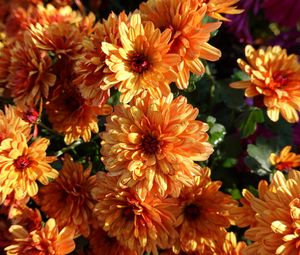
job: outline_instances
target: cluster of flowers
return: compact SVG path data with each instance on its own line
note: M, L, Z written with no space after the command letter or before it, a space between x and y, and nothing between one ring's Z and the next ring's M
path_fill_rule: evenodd
M217 61L222 52L208 43L212 33L220 27L221 22L207 22L207 17L227 21L223 14L238 14L243 12L235 6L238 0L150 0L128 15L122 12L118 15L111 13L106 20L97 21L93 13L86 15L80 4L77 12L60 0L45 6L40 0L20 1L1 2L0 86L3 98L12 98L15 105L7 105L0 113L0 253L11 255L36 254L80 254L141 255L146 252L154 254L206 254L210 255L271 254L298 254L299 250L299 195L300 173L291 169L287 181L282 173L276 173L270 185L263 181L259 184L259 199L245 189L241 200L242 208L231 196L220 191L221 182L211 180L211 171L204 163L214 151L208 140L208 124L197 119L198 111L183 96L175 97L171 92L171 82L181 90L188 88L190 73L201 75L206 72L202 60ZM300 108L300 65L295 55L288 55L284 49L276 47L256 51L250 46L246 46L246 55L250 63L239 60L240 67L249 75L251 80L232 83L231 87L246 89L245 96L258 98L266 107L269 118L277 122L280 114L289 122L297 122ZM57 167L57 157L45 153L51 140L39 136L38 123L43 112L57 135L63 135L66 144L70 145L80 139L86 142L91 141L92 133L99 134L98 116L106 115L105 131L101 132L101 158L106 170L92 174L91 166L85 167L66 153L62 159L62 167ZM278 170L300 166L300 156L290 152L291 148L286 146L279 156L272 154L269 158ZM234 233L227 230L232 224L241 227L251 226L244 236L254 242L248 246L244 242L238 242ZM75 240L81 236L88 240L87 250L76 249ZM113 106L108 104L111 94L118 92L121 104Z

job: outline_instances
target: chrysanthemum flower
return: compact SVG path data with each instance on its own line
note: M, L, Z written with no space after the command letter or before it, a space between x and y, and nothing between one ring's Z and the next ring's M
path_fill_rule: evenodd
M59 56L63 55L67 55L69 58L73 58L77 56L81 52L82 46L81 42L82 40L82 36L81 32L76 25L68 22L60 23L53 23L48 26L43 26L38 23L35 26L31 25L31 33L35 43L38 48L44 50L53 52Z
M16 199L22 199L28 196L32 197L37 194L38 190L37 180L46 186L49 182L48 178L56 178L59 173L48 164L57 159L51 156L46 156L46 150L49 144L49 140L45 138L36 139L35 141L28 146L26 137L22 134L19 134L12 139L10 138L3 140L0 146L0 203L3 203L4 199L14 190Z
M227 21L231 21L229 19L221 15L228 14L239 14L243 12L243 10L237 8L237 3L241 0L198 0L200 6L205 5L207 5L207 15L219 20Z
M46 26L55 23L62 23L66 22L74 24L77 24L81 22L83 18L81 14L77 11L74 11L71 6L66 6L58 8L54 7L52 4L48 4L45 6L42 4L37 6L38 12L38 19L40 24L44 26Z
M93 231L92 231L90 236L89 237L89 241L91 253L90 251L89 255L98 255L100 250L101 251L101 255L138 255L137 251L132 251L128 249L128 248L121 245L120 244L115 237L109 237L107 232L101 229L97 229Z
M241 81L235 82L230 85L232 88L245 89L245 97L258 97L263 98L263 102L267 109L267 114L272 121L278 121L279 117L279 113L290 123L298 122L299 119L297 111L300 111L300 65L298 61L298 57L294 54L288 55L285 49L283 49L279 46L269 47L265 50L262 49L256 50L248 44L245 49L245 54L248 60L249 64L238 58L238 63L241 69L247 73L250 77L250 80L246 81Z
M205 72L205 68L199 58L214 61L218 60L222 54L219 50L207 43L210 38L210 33L218 29L221 24L220 22L215 22L203 24L203 19L206 13L206 5L199 8L199 4L197 0L152 0L140 5L141 14L144 20L153 22L155 27L158 27L162 31L168 28L172 31L171 42L171 47L169 53L179 54L181 58L180 63L176 66L175 71L177 74L176 84L179 89L183 89L187 88L190 75L190 72L201 75Z
M206 132L209 129L207 124L197 120L198 110L187 103L187 99L181 96L173 100L173 95L159 99L152 99L149 94L143 93L140 97L136 97L130 105L120 105L116 106L113 114L107 118L106 131L100 134L102 141L101 156L107 170L113 174L120 176L119 184L125 186L135 187L140 197L144 198L148 192L152 190L158 192L162 195L169 194L172 196L178 196L181 188L185 185L191 185L193 176L199 173L199 166L194 163L194 161L205 161L213 151L212 147L208 142L208 136Z
M59 173L59 177L48 185L41 188L39 192L39 198L41 209L44 212L50 217L55 218L59 227L70 226L74 227L77 230L76 233L81 234L86 237L90 234L90 225L92 218L92 211L94 204L94 200L92 199L91 190L95 185L96 180L96 176L90 176L91 168L83 170L83 166L79 163L75 163L69 155L65 155L62 169Z
M231 196L223 193L218 189L222 186L220 181L211 181L210 176L210 170L207 168L202 168L199 176L194 177L194 185L191 187L185 187L178 198L179 202L180 213L177 219L176 226L178 227L180 246L183 251L188 252L197 250L199 245L206 243L206 239L218 240L224 236L225 228L227 228L234 222L229 212L232 208L237 206L237 202L231 198Z
M300 218L299 214L300 208L299 192L300 176L300 172L295 170L290 170L288 176L287 180L281 171L276 172L270 185L261 198L252 197L250 201L252 209L256 212L256 225L245 232L245 237L254 242L243 250L243 254L248 255L258 254L271 255L298 255L300 251L299 240L299 233L300 229L299 224ZM251 193L247 190L244 190L244 194Z
M80 96L75 87L71 86L67 89L62 89L58 87L58 91L54 92L49 101L46 102L45 107L47 115L53 127L57 132L65 134L65 138L64 139L66 144L70 144L76 140L81 138L87 143L91 138L91 134L99 132L97 120L97 115L107 115L111 113L112 109L109 105L91 106ZM108 98L107 93L104 98L102 103L106 102Z
M174 76L166 75L175 65L177 65L180 59L178 54L168 53L170 48L171 30L169 29L161 33L159 29L154 27L153 23L149 21L143 24L141 20L140 14L136 13L129 18L129 25L121 21L119 28L121 46L105 42L102 43L102 51L107 55L106 59L106 63L110 70L115 74L113 80L119 82L118 88L121 93L120 100L127 104L136 95L141 94L143 90L147 89L152 96L157 98L170 94L169 82L173 81Z
M170 198L161 199L157 196L148 193L148 196L142 201L137 195L135 191L129 188L125 189L117 187L118 179L116 176L110 176L100 171L97 175L97 187L91 192L97 201L95 206L94 213L105 231L107 231L109 236L114 237L123 245L131 250L136 251L138 255L147 252L158 255L158 248L165 249L170 248L174 242L177 235L174 226L177 209L176 199Z
M51 63L51 58L46 53L39 50L33 42L29 33L24 33L23 40L18 40L15 45L11 50L11 63L9 67L9 72L7 88L11 91L11 95L18 106L34 105L41 97L48 98L49 88L55 84L56 76L50 71Z
M272 165L275 165L275 168L278 170L290 170L294 168L296 168L300 166L300 155L295 154L297 153L290 152L292 148L291 146L285 146L281 151L279 155L277 155L274 153L271 154L269 160L270 160Z
M245 242L237 242L236 235L232 232L230 232L226 233L225 231L224 238L220 238L217 240L212 240L206 239L206 247L205 245L201 251L199 248L199 250L187 252L181 251L179 253L175 253L171 250L166 251L160 254L163 255L204 255L202 254L209 255L242 255L242 250L247 246Z
M50 254L61 255L69 254L71 252L75 249L75 243L73 240L75 230L71 227L65 227L60 232L54 219L49 219L45 225L42 229L29 232L20 225L15 225L11 226L9 230L12 234L14 239L13 244L5 248L7 255L39 254L42 255Z
M4 107L4 112L0 110L0 142L7 138L12 138L16 135L21 133L22 134L28 139L30 138L31 125L18 116L18 115L17 111L15 107L11 105L8 105Z
M120 22L127 22L127 15L123 12L118 16L113 13L110 14L107 20L103 20L103 23L98 23L95 25L94 32L91 36L83 40L83 52L76 63L75 70L76 78L73 83L78 87L83 98L91 100L92 105L102 105L103 96L108 92L103 92L103 90L107 90L111 87L119 83L120 82L114 79L114 73L109 70L105 62L107 56L102 51L101 46L103 41L119 46L121 45L118 26L119 27Z

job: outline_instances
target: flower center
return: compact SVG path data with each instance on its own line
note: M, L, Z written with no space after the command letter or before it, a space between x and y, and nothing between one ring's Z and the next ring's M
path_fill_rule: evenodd
M144 150L147 154L154 154L158 151L159 147L159 143L158 139L154 136L150 134L149 134L145 136L144 137L142 140L142 146Z
M128 221L133 221L135 216L135 215L132 208L128 207L127 207L123 210L122 214L124 218Z
M149 69L150 65L149 61L148 61L144 55L140 54L135 54L131 59L131 67L133 71L138 73L140 74Z
M277 164L276 165L276 169L281 171L286 170L291 170L293 167L292 168L293 162L281 162Z
M19 156L14 162L14 166L19 170L23 170L27 168L31 165L31 161L25 156Z
M273 81L270 85L270 86L272 89L279 88L286 85L288 82L288 77L285 75L279 72L275 72L273 75Z
M187 220L190 221L197 220L199 218L200 214L200 207L198 205L194 204L191 204L187 205L184 209L184 214Z

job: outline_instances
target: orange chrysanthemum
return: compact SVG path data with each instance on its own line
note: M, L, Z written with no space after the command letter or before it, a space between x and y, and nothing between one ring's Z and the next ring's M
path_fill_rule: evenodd
M247 246L245 242L237 242L236 236L233 232L229 232L224 234L224 237L218 239L217 241L206 239L206 246L204 246L202 250L199 250L187 252L180 251L177 255L204 255L202 254L209 255L242 255L242 250ZM162 253L161 255L175 255L178 253L175 253L171 250Z
M97 229L97 230L92 231L90 237L89 236L90 251L89 255L98 255L100 250L101 251L101 255L138 255L136 251L132 251L128 249L128 248L121 245L120 244L115 237L109 237L106 231L105 231L101 229Z
M229 19L221 15L224 14L239 14L243 12L243 10L237 8L236 4L240 1L238 0L198 0L200 6L205 5L207 5L207 15L219 20L227 21L231 21Z
M4 107L4 112L0 110L0 142L7 138L12 138L16 135L21 133L22 134L28 139L30 138L31 125L19 117L17 111L15 107L11 105L8 105Z
M269 47L265 50L261 49L256 51L252 46L247 45L245 49L245 54L248 60L249 64L238 58L238 63L241 69L245 71L250 76L250 80L234 82L230 85L232 88L245 89L245 95L248 97L259 97L263 99L263 103L267 108L267 114L272 121L278 121L279 117L279 113L289 122L293 123L299 121L299 119L297 111L300 111L300 65L298 61L298 57L294 54L288 55L285 49L283 49L279 46Z
M215 22L203 24L203 19L206 13L206 6L199 8L199 4L197 0L151 0L141 4L140 8L143 19L152 21L156 27L160 28L163 32L167 28L172 31L171 42L171 47L169 53L179 54L181 58L180 63L176 66L175 71L177 74L176 86L180 89L184 89L188 87L190 72L201 75L205 72L205 68L199 58L214 61L218 60L222 54L219 50L207 43L210 38L210 33L218 29L221 24L220 22Z
M244 190L243 195L244 197L240 199L240 202L242 206L238 207L235 207L230 210L230 213L234 219L235 223L238 227L244 228L249 226L253 227L256 226L256 220L255 215L256 213L251 206L251 201L254 197L255 196L251 193ZM259 199L263 200L263 198L268 189L268 185L267 181L263 180L259 182L258 189Z
M176 199L170 198L161 199L148 193L148 195L143 201L139 198L134 190L128 188L123 190L117 186L118 178L114 176L110 176L100 171L97 175L97 187L92 191L94 197L97 201L94 212L104 230L107 231L109 236L114 237L123 245L131 250L135 251L139 254L146 252L151 252L155 255L158 255L158 248L165 249L171 247L177 236L174 226L177 208Z
M292 148L291 146L285 146L281 151L279 155L277 155L274 153L271 154L269 158L269 161L270 159L272 165L275 165L275 168L278 170L290 170L294 168L296 168L300 166L300 155L295 154L297 153L290 152Z
M38 48L44 50L53 52L59 56L64 55L70 58L74 58L79 55L82 49L82 35L80 29L76 25L68 22L60 23L53 23L48 26L43 26L38 23L35 26L31 25L31 33L35 43Z
M221 181L212 182L210 178L210 170L207 168L202 168L200 175L194 178L194 183L192 187L185 187L182 191L179 197L179 203L180 213L176 223L178 228L180 245L181 249L186 252L195 251L202 245L200 244L207 245L207 240L211 239L216 240L224 236L225 228L228 228L233 222L230 212L232 208L237 206L237 202L230 197L232 196L222 193L219 189L221 186Z
M41 188L39 192L39 198L41 209L44 212L49 216L55 218L59 227L70 226L74 227L77 231L77 233L81 234L86 237L90 234L90 224L92 220L92 212L94 204L94 201L91 194L91 189L95 186L96 178L95 176L90 176L91 168L84 170L82 165L74 162L70 156L66 155L64 158L63 168L59 173L59 177L48 185Z
M97 23L94 29L94 33L83 41L83 45L84 49L75 66L76 79L74 80L74 84L78 87L83 98L91 100L92 105L102 105L103 94L107 94L102 90L106 90L120 82L114 79L114 73L109 70L105 62L107 56L102 51L101 46L103 41L117 45L121 45L118 26L122 22L127 22L127 15L123 12L118 16L113 13L109 15L108 19L103 21L103 23Z
M114 73L113 82L108 82L112 85L118 81L118 88L121 93L120 100L125 103L130 102L133 97L142 93L146 88L152 96L157 98L170 94L170 89L169 84L173 79L168 73L180 60L178 54L168 53L170 46L171 30L169 29L161 33L159 29L154 27L153 22L148 22L142 23L140 15L136 13L129 18L129 22L120 22L119 29L121 46L105 42L102 43L102 51L107 55L106 59L106 63L112 73Z
M42 229L29 232L20 225L15 225L11 226L9 230L12 234L14 238L13 244L5 248L7 255L17 255L32 254L46 255L50 254L61 255L69 254L71 252L75 249L75 242L73 241L74 233L74 229L70 227L66 227L59 231L54 219L49 219L45 225Z
M49 182L48 178L56 178L59 173L48 164L57 159L51 156L46 156L46 150L49 144L49 140L45 138L36 139L35 141L28 146L26 137L22 134L19 134L12 139L10 138L3 140L0 146L0 205L10 193L14 191L16 199L22 199L28 195L32 197L36 195L38 191L38 186L36 180L37 180L46 186Z
M24 33L23 40L18 40L15 45L11 50L11 62L9 68L9 72L7 88L11 91L11 95L16 103L17 105L24 106L28 105L31 106L35 104L41 97L48 98L49 88L55 84L56 76L50 71L51 65L51 58L46 53L39 50L33 42L29 33Z
M81 138L87 143L91 138L91 133L99 133L97 115L105 115L110 114L112 110L111 106L107 105L97 106L90 106L79 94L74 87L70 86L68 89L64 89L58 88L58 90L54 92L49 101L47 101L45 107L47 115L53 127L57 132L65 134L65 138L64 139L66 144L70 144L76 140ZM108 95L106 94L103 100L103 103L107 101Z
M287 181L282 172L278 171L275 174L270 186L264 192L263 198L257 198L253 196L250 201L252 209L256 212L256 225L245 232L245 237L254 242L242 251L244 255L262 254L267 255L298 255L300 252L299 239L300 223L300 201L299 196L300 172L294 170L290 170L288 176ZM247 189L242 192L246 195L250 193Z
M120 176L119 184L125 186L135 187L140 197L144 198L148 192L152 190L158 192L162 195L169 194L173 196L178 196L181 188L185 185L191 185L193 176L198 174L200 167L193 162L206 160L213 151L212 147L208 142L208 136L206 132L209 126L201 121L195 120L198 115L198 110L187 103L187 99L181 96L173 100L173 95L159 99L152 99L149 94L143 93L141 97L137 97L132 101L131 105L120 105L116 106L113 114L107 118L106 131L100 134L102 141L102 146L101 150L102 158L107 170L113 174Z

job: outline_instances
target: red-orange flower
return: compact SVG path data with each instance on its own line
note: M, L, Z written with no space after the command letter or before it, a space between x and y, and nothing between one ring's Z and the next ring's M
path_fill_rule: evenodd
M207 15L219 20L227 21L231 21L229 19L221 15L228 14L239 14L243 12L243 10L237 8L236 4L240 1L238 0L198 0L200 6L205 5L207 5Z
M165 29L170 29L172 33L170 44L171 44L169 53L179 54L181 58L180 63L176 66L175 71L177 74L176 84L179 89L184 89L188 87L190 72L201 75L205 72L205 68L199 58L214 61L218 60L222 54L219 50L207 43L210 38L210 33L218 29L221 24L220 22L215 22L203 24L203 19L206 13L206 5L199 8L199 4L197 0L155 0L142 3L140 7L143 20L152 21L155 27L160 28L161 31L165 31Z
M149 191L159 192L162 196L166 194L173 196L178 196L182 187L186 185L191 185L193 176L199 174L199 166L193 162L206 160L213 151L212 146L207 142L208 136L206 132L209 126L201 121L195 120L198 115L198 109L194 108L188 104L186 98L181 96L173 100L173 95L159 99L152 99L149 94L143 93L140 97L136 97L130 105L120 105L116 106L112 115L107 118L106 131L100 134L102 141L102 146L101 150L102 158L107 170L113 174L120 177L119 184L125 186L134 186L141 198L144 198Z
M248 44L245 49L245 54L248 60L249 64L238 58L238 63L241 69L247 73L250 77L251 80L234 82L229 86L239 89L245 89L245 96L250 97L262 98L264 104L267 108L267 114L272 121L278 121L279 117L279 113L289 122L293 123L299 121L299 117L297 111L300 111L300 65L298 61L298 57L294 54L288 55L285 49L283 49L279 46L269 47L265 50L262 49L256 50Z
M24 33L23 40L18 40L11 50L11 62L9 68L9 72L7 88L11 91L11 95L18 106L31 106L38 102L41 97L47 98L49 93L49 88L55 84L56 76L50 71L51 63L51 58L44 52L38 49L33 42L29 33Z
M10 193L14 191L16 199L22 199L28 196L32 197L37 194L38 190L37 180L46 186L49 182L49 178L56 178L59 173L48 164L57 159L51 156L46 156L46 150L49 144L49 140L45 138L41 138L37 139L28 146L26 137L22 134L18 134L13 139L9 138L2 141L0 147L0 205Z
M136 13L129 18L129 22L120 22L119 29L121 46L105 42L102 43L102 50L106 55L106 63L110 71L114 73L113 82L108 82L112 85L118 81L118 89L121 93L120 100L125 103L130 102L135 95L140 95L143 90L148 90L152 96L157 98L170 94L170 90L169 83L175 79L167 74L176 63L177 65L180 59L177 54L169 53L171 34L170 28L162 32L149 21L142 24L140 14Z
M186 252L193 251L197 251L202 244L206 246L209 239L218 240L224 236L225 228L228 228L233 222L230 212L232 208L237 206L237 202L231 198L231 196L223 193L218 189L222 186L220 181L211 181L210 176L210 170L207 168L202 168L199 176L194 177L194 183L192 187L185 187L182 191L179 197L179 202L180 214L177 220L176 224L178 228L180 245L181 249Z
M255 226L250 227L245 233L245 237L253 242L243 250L243 254L248 255L258 254L271 255L297 255L300 253L299 240L299 236L300 228L299 224L300 218L300 204L299 193L300 175L299 171L290 170L288 176L287 180L281 171L276 172L270 185L264 190L264 194L257 198L253 196L250 200L251 207L256 213L255 218L256 222ZM246 195L250 192L246 189L243 193Z
M20 225L15 225L11 226L9 230L13 236L14 239L13 244L5 248L7 255L16 255L33 254L46 255L50 254L61 255L69 254L71 252L75 249L75 242L73 241L74 233L74 229L70 227L65 227L60 232L54 219L49 219L45 225L42 229L29 232Z
M44 212L49 216L56 219L57 224L59 227L70 226L74 227L77 231L76 232L87 237L90 232L90 224L92 220L92 211L94 204L94 200L92 199L91 190L95 185L96 180L96 176L90 176L91 168L84 170L82 165L74 162L70 156L65 155L62 169L59 173L59 177L48 185L41 188L39 192L39 198L41 209Z
M138 255L137 251L132 251L120 244L115 237L109 237L107 232L101 229L97 229L93 231L89 237L89 242L91 251L90 251L89 255L98 255L100 250L101 251L101 255Z
M105 94L108 94L102 90L106 90L120 82L114 79L114 73L109 70L105 62L107 56L102 51L101 46L103 41L111 43L115 45L120 45L120 39L118 25L119 27L120 22L127 22L127 15L123 12L118 16L113 13L110 14L107 20L103 20L103 23L98 23L95 25L94 32L91 36L86 38L83 41L83 52L76 63L75 70L76 78L73 83L78 87L83 98L90 100L93 105L101 105Z
M56 131L65 135L64 139L66 144L70 144L76 140L81 138L87 143L91 138L91 134L99 131L98 127L97 118L98 115L106 115L112 112L112 108L108 105L92 106L82 98L73 86L71 86L63 88L60 87L54 92L49 101L47 101L45 107L47 115L53 127ZM103 99L103 104L107 101L108 95L106 94Z
M269 158L269 159L273 166L274 165L277 170L290 170L294 168L296 168L300 166L300 155L295 154L297 153L290 152L292 148L291 146L285 146L281 151L279 155L277 155L274 153L271 154Z
M177 235L174 226L177 209L176 199L170 198L161 199L149 192L147 197L143 201L139 198L134 190L130 189L122 189L117 186L118 178L114 176L110 176L100 171L97 175L97 186L92 192L97 202L95 206L94 212L104 230L107 231L109 236L114 237L123 245L131 250L136 251L138 255L147 252L151 252L155 255L158 255L158 248L165 249L170 248L174 242Z

